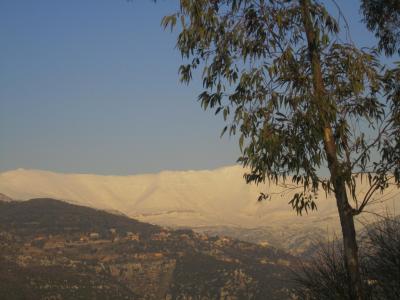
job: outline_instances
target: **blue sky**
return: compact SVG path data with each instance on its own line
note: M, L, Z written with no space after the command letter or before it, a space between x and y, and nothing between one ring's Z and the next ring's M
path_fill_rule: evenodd
M0 113L0 171L18 168L31 168L67 172L110 174L131 174L164 170L191 169L207 169L234 164L239 154L236 140L219 137L223 124L222 120L211 113L202 111L196 99L201 87L198 82L187 86L179 84L177 69L182 59L175 47L175 34L163 30L160 25L161 17L177 9L177 1L163 1L137 0L129 2L124 0L1 0L0 5ZM372 45L375 41L360 22L358 11L359 1L338 1L350 23L353 40L362 45Z

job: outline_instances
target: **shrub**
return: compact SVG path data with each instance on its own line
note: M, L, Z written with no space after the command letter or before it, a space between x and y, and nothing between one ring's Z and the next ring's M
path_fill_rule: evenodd
M359 241L360 249L360 264L364 295L365 299L378 300L389 299L400 299L400 218L387 217L382 220L371 225L366 228ZM326 299L327 300L352 300L350 286L350 278L347 273L345 267L343 249L340 242L336 240L325 244L320 243L314 256L310 259L306 261L302 261L299 268L293 271L293 276L292 278L295 283L295 287L293 291L295 299L312 300Z

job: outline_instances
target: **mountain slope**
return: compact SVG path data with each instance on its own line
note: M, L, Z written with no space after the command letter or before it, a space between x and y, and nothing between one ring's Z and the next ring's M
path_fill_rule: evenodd
M287 280L288 273L287 266L295 266L295 259L284 252L271 247L263 247L227 238L212 238L186 230L173 231L133 220L126 217L50 199L35 199L23 202L0 203L0 270L0 299L179 299L190 299L194 297L210 299L220 299L224 297L239 299L288 299L287 288L291 285Z
M305 232L312 236L326 235L327 230L331 233L339 229L336 202L330 194L327 198L323 192L319 194L318 211L298 217L288 204L290 198L296 190L287 186L268 184L264 186L246 185L243 179L244 170L239 166L232 166L209 171L167 171L159 173L130 176L104 176L85 174L62 174L44 171L19 169L0 174L0 191L14 199L24 200L35 197L48 197L67 200L74 203L102 209L119 211L131 217L154 224L177 227L189 227L204 231L222 233L227 229L232 235L258 242L266 240L268 242L275 240L283 246L288 245L295 239L302 241ZM375 213L395 208L394 200L398 198L399 190L392 185L383 195L377 193L374 206L368 209ZM272 194L272 200L260 202L255 201L260 191ZM365 183L360 183L358 193L361 197L367 190ZM252 229L253 235L243 234L243 228ZM363 217L363 224L368 220ZM272 232L278 233L271 237Z
M9 202L14 201L14 200L7 196L1 193L0 194L0 203L1 201L4 202Z

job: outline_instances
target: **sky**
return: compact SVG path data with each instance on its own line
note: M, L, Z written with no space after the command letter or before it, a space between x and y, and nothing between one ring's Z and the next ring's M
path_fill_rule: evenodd
M202 87L198 81L187 86L179 83L178 68L182 61L179 52L175 48L176 34L164 30L160 25L162 17L175 11L179 5L177 0L152 1L148 0L0 0L0 172L18 168L49 170L59 172L110 174L120 175L157 172L163 170L186 170L211 169L234 164L239 154L236 138L219 137L224 124L222 119L211 112L204 112L196 99ZM360 21L358 0L337 0L350 25L352 38L358 44L364 46L374 45L375 40Z

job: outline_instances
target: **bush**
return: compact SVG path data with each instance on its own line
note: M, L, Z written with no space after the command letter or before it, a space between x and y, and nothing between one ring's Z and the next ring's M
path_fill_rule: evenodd
M374 299L400 299L400 218L386 218L386 219L367 229L367 237L364 246L364 262L366 266L368 279L371 285L373 285Z
M359 242L360 254L360 265L365 299L377 300L390 299L400 300L400 220L395 218L385 218L385 219L372 225L367 227ZM322 299L331 300L352 300L350 293L350 279L346 271L344 263L343 250L340 241L334 241L327 244L319 244L316 253L313 258L300 264L300 268L293 271L293 279L295 283L295 287L293 291L295 299L312 300Z

